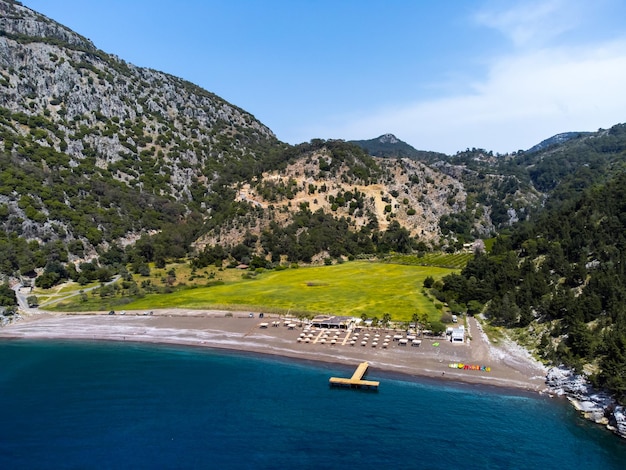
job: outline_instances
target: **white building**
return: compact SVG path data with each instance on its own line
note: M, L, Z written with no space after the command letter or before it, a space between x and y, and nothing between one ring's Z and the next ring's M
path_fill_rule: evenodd
M465 337L464 339L465 330L463 325L460 326L452 329L451 337L451 341L452 343L456 343L463 344Z

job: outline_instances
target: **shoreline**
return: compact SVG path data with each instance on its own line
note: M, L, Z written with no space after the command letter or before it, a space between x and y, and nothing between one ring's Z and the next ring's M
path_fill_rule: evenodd
M353 367L360 362L367 361L373 370L402 377L424 378L468 385L480 385L545 394L551 393L546 381L547 369L528 355L523 349L516 345L491 345L474 318L468 318L468 335L473 339L462 344L454 344L442 339L423 339L420 347L402 346L390 339L388 348L347 344L346 330L326 330L339 336L336 344L322 344L316 340L325 332L319 333L314 343L306 344L297 341L304 327L271 326L281 317L267 314L262 320L256 312L251 319L249 312L230 312L211 310L159 309L149 316L142 312L128 312L124 315L108 315L102 312L76 313L32 313L0 329L0 339L49 339L125 341L132 342L201 347L292 359ZM489 367L491 371L454 369L448 365L460 363ZM394 332L380 328L362 328L363 332L382 335Z

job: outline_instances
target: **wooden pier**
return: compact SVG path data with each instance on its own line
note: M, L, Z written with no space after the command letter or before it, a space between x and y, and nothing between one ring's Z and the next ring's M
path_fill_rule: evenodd
M377 390L379 385L378 381L363 380L363 377L366 373L369 366L368 362L362 362L357 368L351 378L330 377L329 382L330 386L364 389L370 389Z

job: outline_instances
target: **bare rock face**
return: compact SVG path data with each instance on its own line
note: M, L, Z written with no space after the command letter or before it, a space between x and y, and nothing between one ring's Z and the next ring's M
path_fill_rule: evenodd
M576 409L581 412L582 416L598 424L605 425L609 429L622 437L626 439L626 416L624 407L617 405L615 401L609 394L593 389L584 375L578 375L563 367L554 367L549 370L546 379L547 384L555 395L566 396Z
M548 372L546 379L547 384L556 395L569 396L579 399L583 399L588 393L589 386L586 379L581 375L575 375L571 370L561 367L553 367Z
M173 166L188 166L188 159L198 158L198 152L189 151L195 142L203 142L203 160L209 157L218 141L221 145L214 155L218 158L226 139L241 153L247 152L247 143L275 139L273 133L249 114L211 93L183 80L161 72L135 66L97 49L89 40L61 25L25 7L7 0L0 0L0 67L3 83L0 87L0 106L30 116L46 115L60 130L48 136L48 144L78 159L84 158L86 147L97 149L98 156L105 163L117 162L125 153L133 157L158 145L166 158L173 153L178 161L167 162ZM191 185L190 179L179 180L186 174L179 171L177 184ZM134 129L133 136L127 136L126 128ZM162 134L168 137L155 141ZM238 141L234 135L242 135Z
M615 432L621 436L626 438L626 407L622 406L616 406L613 412L613 416L615 420L614 426L615 428Z
M63 172L85 178L97 171L105 180L116 180L139 192L158 181L159 187L145 191L183 206L200 205L191 199L199 194L211 195L212 185L226 167L238 165L241 158L256 160L262 150L275 144L277 140L272 131L248 113L213 94L185 80L154 70L135 66L96 48L92 42L62 25L11 0L0 0L0 130L3 134L3 152L16 165L34 165L49 174ZM11 220L22 225L8 227L6 220L0 228L6 231L14 230L32 239L50 239L41 220L30 220L12 209ZM25 147L50 149L49 155L29 161ZM57 227L65 222L55 219L36 194L32 194L43 216L50 217ZM22 195L14 194L4 204L12 208ZM68 195L61 195L60 200L69 207L77 205Z
M87 39L51 20L42 15L37 15L31 10L19 4L7 1L8 2L0 2L0 30L10 35L41 38L45 38L49 41L55 39L73 46L81 47L87 50L96 50L95 46Z
M385 134L379 138L379 141L382 143L388 143L393 144L399 142L399 140L392 134L388 134L390 133L386 134Z

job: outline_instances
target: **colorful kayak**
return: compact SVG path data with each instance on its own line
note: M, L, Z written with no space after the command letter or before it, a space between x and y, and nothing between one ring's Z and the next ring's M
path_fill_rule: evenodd
M491 367L487 366L473 365L461 363L450 363L448 366L449 368L467 370L473 370L480 371L489 372L491 371Z

